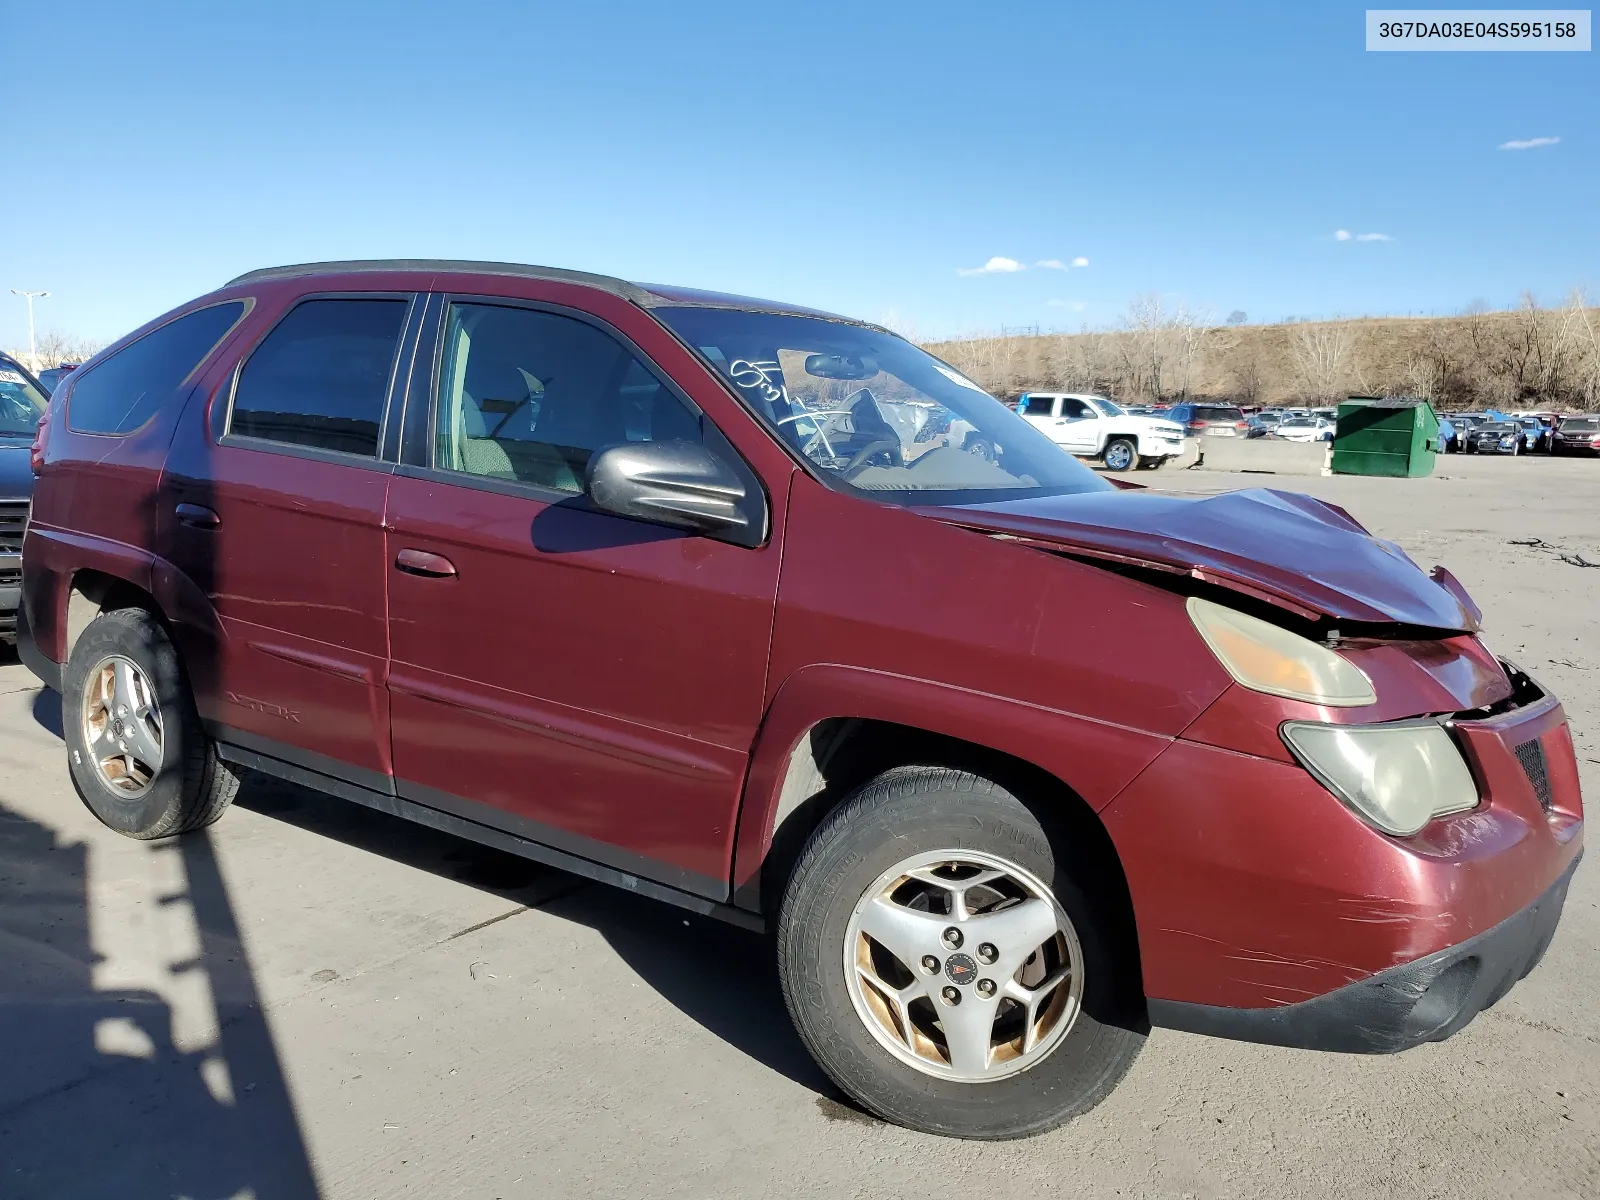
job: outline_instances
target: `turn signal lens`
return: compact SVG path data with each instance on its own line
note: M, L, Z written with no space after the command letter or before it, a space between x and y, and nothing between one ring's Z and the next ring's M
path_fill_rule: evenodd
M1270 623L1198 597L1189 598L1187 608L1193 624L1220 663L1240 685L1259 692L1333 707L1356 707L1374 704L1378 698L1366 675L1334 650Z
M1383 725L1345 726L1306 722L1286 722L1280 730L1284 740L1299 761L1328 789L1370 824L1395 836L1409 836L1421 830L1434 817L1471 809L1480 802L1477 788L1458 748L1447 731L1435 721Z

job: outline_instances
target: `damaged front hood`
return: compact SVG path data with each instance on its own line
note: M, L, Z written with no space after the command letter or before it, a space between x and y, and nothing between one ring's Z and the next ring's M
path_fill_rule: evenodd
M1395 544L1375 538L1341 509L1305 495L1251 488L1199 499L1132 491L1096 492L976 505L918 508L910 511L981 532L1006 536L1067 554L1180 573L1273 603L1308 619L1323 617L1362 623L1392 623L1452 630L1476 631L1482 616L1456 580L1440 567L1430 578Z

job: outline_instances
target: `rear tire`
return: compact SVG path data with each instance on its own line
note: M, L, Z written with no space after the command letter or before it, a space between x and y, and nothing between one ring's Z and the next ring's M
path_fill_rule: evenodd
M1084 839L1065 825L1048 833L1039 816L997 783L970 773L926 766L896 768L869 782L833 812L811 836L785 889L777 931L778 968L788 1010L808 1050L839 1087L876 1116L923 1132L974 1139L1010 1139L1046 1131L1093 1107L1115 1088L1143 1046L1148 1030L1138 986L1137 953L1097 879ZM887 894L890 911L912 931L882 969L899 980L911 976L903 1007L890 1014L881 992L862 984L849 955L876 956L887 947L861 926ZM901 888L926 889L923 877L968 861L997 875L1002 888L1023 880L1022 890L995 906L980 881L960 890L960 907L934 903L937 886L907 901ZM996 935L995 916L1019 917L1026 904L1030 917L1053 911L1062 925L1027 955L1038 930L1009 939ZM958 1079L956 1053L938 1045L947 1025L960 1036L964 1017L976 1015L977 1069ZM1052 1017L1047 983L1032 982L1028 971L1049 972L1058 989L1073 989ZM940 941L945 923L960 924L969 936ZM1035 995L1027 1007L1005 997Z
M237 793L238 777L218 756L201 723L175 648L160 621L143 609L122 609L100 615L81 634L63 671L62 722L72 782L87 808L105 825L133 839L152 840L199 829L218 819Z

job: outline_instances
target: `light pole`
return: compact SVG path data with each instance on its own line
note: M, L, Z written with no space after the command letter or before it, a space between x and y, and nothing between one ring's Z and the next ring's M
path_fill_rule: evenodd
M28 312L30 368L37 370L38 366L35 347L34 317L33 303L36 298L45 298L51 294L47 291L33 292L12 288L12 293L24 297L27 302Z

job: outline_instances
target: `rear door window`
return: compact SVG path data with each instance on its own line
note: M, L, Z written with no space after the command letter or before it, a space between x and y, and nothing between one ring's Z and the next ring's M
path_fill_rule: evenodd
M199 309L157 328L88 369L75 372L68 403L67 427L74 432L118 436L130 434L145 425L161 406L170 401L247 311L247 301L239 300Z
M282 319L247 359L238 377L228 427L229 435L376 458L383 415L410 300L404 298L318 298L301 302Z
M1055 397L1047 396L1030 396L1026 398L1022 411L1024 415L1030 416L1049 417L1053 415L1053 407L1055 403Z

